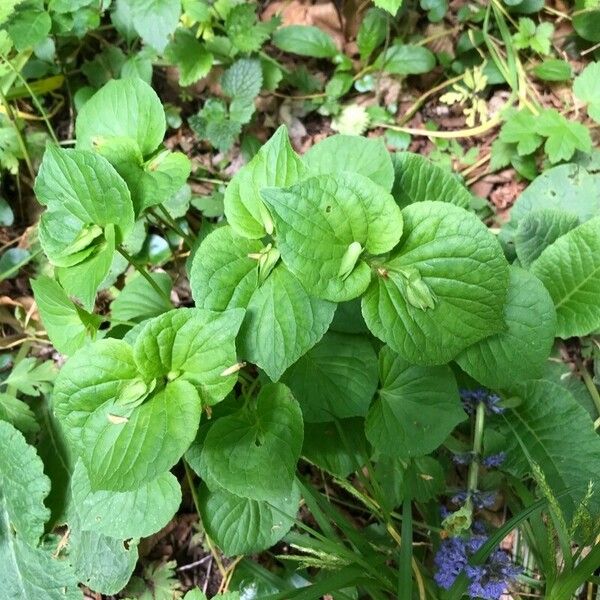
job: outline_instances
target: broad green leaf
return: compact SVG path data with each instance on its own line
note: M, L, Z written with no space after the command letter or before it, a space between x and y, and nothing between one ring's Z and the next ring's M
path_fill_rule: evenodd
M548 209L540 208L527 213L520 221L514 238L515 250L521 265L527 268L539 257L543 250L549 246L561 236L577 226L579 222L575 214L556 209Z
M27 403L16 398L15 396L4 393L0 393L0 420L8 422L24 434L36 433L40 428L31 409Z
M137 275L127 283L116 298L111 304L111 310L112 318L125 321L140 321L157 316L172 309L172 304L166 300L163 294L159 294L148 282L144 277ZM170 296L172 285L170 277L167 273L154 273L149 274L166 296Z
M398 250L377 269L377 276L362 299L362 312L369 329L412 364L430 365L446 363L470 345L504 329L503 311L508 283L508 267L499 244L495 237L478 218L465 210L448 203L426 201L407 206L403 211L405 231Z
M50 515L50 511L44 505L44 500L50 490L50 482L43 472L43 463L32 446L28 445L22 434L10 424L0 420L0 529L5 529L5 534L12 538L12 531L25 542L35 546L44 531L44 526Z
M508 114L507 118L500 131L499 140L505 143L516 144L518 155L527 155L532 153L540 147L543 142L543 138L537 132L535 123L536 117L527 109L523 109L517 112L513 111Z
M176 512L181 502L181 490L176 478L169 472L163 473L156 478L134 490L122 492L106 491L92 491L87 472L82 462L77 461L71 482L71 491L81 530L91 531L120 539L147 537L157 532L167 525Z
M69 550L68 558L79 581L92 590L96 592L108 595L116 594L122 590L129 580L135 568L138 558L137 542L130 541L127 545L122 539L112 538L97 532L83 531L76 527L71 527L68 546Z
M385 52L382 52L374 63L375 67L389 73L397 75L413 75L426 73L432 70L436 64L436 59L434 54L425 47L414 45L394 44L388 48Z
M544 149L551 163L570 160L576 150L586 153L590 152L592 148L592 142L589 131L586 126L581 123L569 120L554 109L545 109L535 117L535 132L547 138Z
M310 297L299 282L283 265L278 265L262 285L256 289L249 302L245 319L240 330L240 351L242 355L262 368L273 381L277 381L287 368L318 342L327 330L335 312L335 304Z
M272 39L275 46L284 51L303 56L319 58L333 58L338 52L336 46L332 38L326 33L317 27L313 26L297 25L288 25L290 26L281 27L274 33Z
M560 237L551 245L547 247L531 266L531 270L541 281L550 293L556 309L557 319L557 335L562 338L586 335L600 328L600 217L595 217Z
M77 117L76 125L77 147L84 149L93 149L97 143L102 142L104 138L111 137L131 138L136 142L143 156L151 154L163 141L166 128L165 114L160 100L156 93L148 84L139 79L111 80L87 101ZM164 5L173 4L173 0L166 0ZM178 0L174 4L180 4Z
M370 8L365 14L363 18L358 31L356 40L360 55L362 61L366 61L370 56L374 50L378 48L384 41L388 30L388 18L384 12L375 8Z
M301 495L298 487L295 483L286 494L261 501L234 495L221 488L211 490L205 485L201 486L199 496L202 522L206 532L228 557L243 554L249 554L262 551L274 545L288 532L294 523Z
M223 92L232 98L229 109L230 118L234 121L243 124L249 122L255 110L254 101L260 91L262 84L262 69L259 60L243 58L236 61L224 72L221 78L221 87Z
M274 497L283 497L290 492L303 441L303 425L300 407L287 387L281 384L269 384L261 389L254 406L247 405L234 414L217 419L208 431L202 451L202 463L207 472L207 476L230 493L258 500L270 500Z
M16 50L20 52L36 46L46 38L50 31L52 23L49 13L43 10L31 9L19 11L11 21L7 28L9 34L13 41Z
M543 284L531 273L516 267L511 267L507 297L504 309L505 330L484 339L469 347L456 358L457 363L472 377L485 386L494 389L510 388L516 383L538 377L542 372L543 367L550 354L554 340L556 328L556 314L552 299Z
M287 187L303 179L307 174L302 162L290 145L286 127L281 125L275 133L260 149L250 162L236 173L226 188L224 202L227 221L238 235L258 239L273 232L273 224L269 213L263 203L260 193L262 189L270 187Z
M304 286L308 293L324 299L337 302L351 299L361 294L367 287L371 278L371 271L368 264L359 257L365 251L371 254L380 254L390 251L398 242L402 233L402 216L391 195L367 178L356 173L342 172L335 176L321 175L309 178L288 188L263 190L262 197L270 208L276 227L276 241L284 263Z
M365 427L364 419L356 417L354 418L342 419L335 422L313 423L304 423L304 443L302 451L303 457L320 468L340 478L345 478L353 472L359 469L366 462L369 455L364 431Z
M587 104L587 110L590 117L595 121L600 123L600 62L594 62L587 65L578 77L573 81L573 93L579 100Z
M91 326L91 322L83 323L81 316L82 312L70 299L57 282L47 276L41 275L35 280L30 280L31 285L42 321L50 339L57 350L68 355L72 354L84 345L89 338L89 334L95 333L95 328Z
M78 582L70 566L66 561L53 558L49 552L30 545L25 542L11 530L5 511L0 511L0 579L2 583L1 596L3 600L83 600L83 595L78 586Z
M367 138L359 136L339 135L329 137L319 142L310 148L302 158L311 175L330 175L334 176L342 171L348 171L365 176L389 192L392 187L394 179L394 171L390 156L381 138Z
M213 64L213 55L205 49L191 32L184 29L178 29L175 33L172 40L166 48L164 54L165 59L176 66L179 71L179 82L181 86L189 86L208 74Z
M599 482L597 463L597 458L600 454L600 440L594 430L593 423L582 407L578 405L570 393L556 384L546 381L531 381L523 385L520 395L523 403L513 409L509 409L499 427L505 437L507 459L504 468L520 477L531 472L531 466L525 453L540 467L544 474L549 487L557 496L558 502L565 512L566 518L569 523L581 500L585 495L590 482L597 486ZM597 514L600 507L599 498L594 494L589 506L592 515Z
M127 0L132 20L133 26L142 39L148 44L154 48L157 52L162 53L167 45L169 37L176 29L181 13L181 0Z
M300 404L306 422L323 422L357 416L365 416L369 405L377 386L377 358L369 341L364 337L338 333L328 332L321 341L301 358L284 374L282 381L288 385Z
M593 42L600 42L600 10L598 10L598 4L592 1L586 0L576 0L574 4L574 14L572 20L573 26L578 35L585 40Z
M394 16L402 5L404 0L374 0L374 4L378 7L383 9L387 11Z
M130 194L124 181L106 159L95 153L83 150L63 149L53 145L48 145L35 184L36 197L40 202L52 209L60 207L86 225L94 224L103 227L109 224L115 225L120 234L120 240L124 238L133 226L133 211Z
M244 310L234 309L219 313L202 309L188 309L180 308L164 314L148 322L137 338L133 350L135 361L145 378L164 377L171 381L181 378L193 384L196 388L203 404L214 404L222 399L231 391L237 380L236 373L226 374L227 369L236 364L235 338L244 317Z
M183 379L176 379L134 408L118 400L101 406L90 415L82 431L83 461L87 469L92 490L132 491L151 481L174 466L194 440L201 413L201 401L194 387Z
M554 82L559 81L569 81L573 76L573 70L569 62L561 59L554 59L550 58L545 60L537 65L533 69L533 73L541 80ZM577 80L575 80L574 85L576 84Z
M416 202L429 201L439 201L448 202L464 208L469 208L473 196L456 175L446 170L420 155L407 152L392 153L392 161L395 174L393 187L391 192L400 207L404 207Z
M365 425L367 438L376 450L389 456L405 458L429 454L443 443L457 424L465 420L466 416L459 397L457 383L451 370L447 365L428 367L411 365L388 347L383 347L379 357L380 385L377 396L368 412Z

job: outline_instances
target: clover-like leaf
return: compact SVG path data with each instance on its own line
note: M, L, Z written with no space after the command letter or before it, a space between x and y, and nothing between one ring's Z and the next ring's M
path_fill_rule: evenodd
M337 302L351 299L361 294L369 284L371 277L371 268L359 255L363 251L372 254L382 254L391 250L398 242L402 233L402 214L390 194L366 177L355 173L343 172L336 175L321 175L308 178L297 184L285 189L270 188L262 191L262 196L271 210L276 226L276 241L284 263L300 281L308 292L324 299ZM358 243L362 250L356 253Z
M503 311L508 283L508 265L497 240L475 216L463 209L444 202L421 202L409 206L403 210L405 233L398 250L377 268L377 275L362 299L362 312L369 329L409 362L424 365L442 364L451 360L466 347L504 328Z
M297 462L301 451L303 436L302 414L298 404L287 387L281 384L267 384L259 393L255 406L246 406L231 415L219 418L209 429L202 451L202 464L206 472L203 476L214 481L230 493L258 500L269 500L274 497L283 497L291 491Z

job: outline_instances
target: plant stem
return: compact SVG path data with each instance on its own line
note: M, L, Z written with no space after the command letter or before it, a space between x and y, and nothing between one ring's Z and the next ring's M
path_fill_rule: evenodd
M158 294L171 303L171 299L158 285L154 280L149 273L143 266L136 262L134 258L125 250L121 246L117 246L117 250L128 262L131 265L140 273Z
M485 422L485 412L486 408L484 403L480 402L477 406L476 411L474 431L473 442L473 459L469 466L468 477L468 491L469 495L478 489L479 463L479 459L481 455L483 446L483 437Z
M163 219L169 227L170 227L181 237L182 237L186 244L191 249L194 243L194 239L184 232L174 219L171 216L163 205L159 203L158 210L163 214ZM151 211L152 215L154 213Z
M577 357L575 361L577 368L582 377L588 391L592 399L596 409L600 417L600 394L589 372L580 359Z
M411 600L413 596L412 589L412 575L411 570L413 555L412 547L413 539L412 514L412 505L410 495L406 494L403 503L401 538L399 557L397 598L400 600Z

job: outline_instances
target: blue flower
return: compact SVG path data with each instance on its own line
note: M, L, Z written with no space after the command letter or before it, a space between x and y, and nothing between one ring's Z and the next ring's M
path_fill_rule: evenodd
M499 396L481 388L476 390L460 390L460 394L463 405L467 413L472 414L474 413L478 404L483 403L485 406L488 414L499 414L503 413L505 409L499 405L501 401Z
M470 497L473 508L478 509L491 508L494 504L496 500L496 491L480 491L476 490L470 493L467 490L458 492L451 497L451 502L455 504L464 504L467 500Z
M465 541L462 538L454 537L444 540L441 544L434 558L434 562L437 568L434 579L438 586L444 589L449 589L453 584L456 579L465 569L468 563Z
M481 460L481 464L485 467L490 468L496 468L502 465L506 459L506 452L498 452L500 453L490 455L485 457Z

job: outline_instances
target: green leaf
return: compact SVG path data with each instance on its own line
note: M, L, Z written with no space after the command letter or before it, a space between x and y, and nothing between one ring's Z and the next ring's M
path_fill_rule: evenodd
M0 393L0 420L8 422L24 434L34 433L39 430L39 426L31 409L28 404L12 395Z
M361 294L369 284L371 273L368 264L362 260L356 250L358 244L370 254L381 254L389 251L397 244L402 232L402 216L391 195L367 178L355 173L342 172L335 176L323 175L309 178L288 188L263 190L262 197L270 208L276 225L276 241L284 263L300 281L309 293L324 299L337 302L351 299Z
M282 381L288 385L300 404L306 422L323 422L350 417L365 415L377 385L377 358L371 345L365 337L338 333L328 332L321 341L301 358L284 374Z
M92 150L106 138L130 138L136 142L143 156L151 154L163 141L166 129L165 113L160 100L155 91L146 83L139 79L111 80L88 100L79 113L76 123L77 148ZM158 2L167 6L173 4L173 0L133 0L137 2Z
M532 272L539 278L550 293L556 309L557 317L557 335L562 338L586 335L600 328L600 217L595 217L560 237L551 245L547 247L531 266Z
M567 81L571 79L573 75L572 67L567 61L560 59L547 59L533 67L533 73L540 79L544 81L550 81L554 82L561 81ZM576 84L577 80L573 83Z
M590 117L599 124L600 122L600 62L595 62L587 65L578 77L574 80L573 87L573 93L579 100L587 105L587 110Z
M178 29L173 38L166 48L164 54L165 59L172 64L176 65L179 71L179 82L181 86L188 86L193 84L208 74L213 64L213 55L205 49L191 32L183 29Z
M507 329L484 339L469 347L457 357L457 363L472 377L485 386L494 389L510 388L516 383L537 377L542 373L543 367L550 354L554 341L556 326L556 315L552 299L544 286L533 274L516 267L511 267L507 299L504 309L504 318Z
M468 346L503 329L503 310L508 282L508 266L496 238L477 217L463 209L444 202L420 202L406 207L402 212L406 229L398 250L377 269L377 276L362 299L362 312L369 329L412 364L430 365L446 363Z
M228 14L225 21L225 30L234 47L240 51L246 53L259 51L261 47L280 22L280 18L273 18L269 21L257 21L257 17L256 13L257 7L253 4L238 4L231 9Z
M376 49L384 42L388 28L388 18L384 12L375 8L370 8L365 14L363 18L358 31L356 40L362 62L367 60L375 49Z
M290 145L286 127L281 125L275 133L260 149L250 162L235 174L225 191L225 214L229 223L238 235L258 239L273 231L273 224L268 211L264 205L260 193L262 189L270 187L286 187L303 179L307 174L302 162Z
M506 462L502 467L520 477L531 472L531 466L525 453L542 469L549 487L557 496L568 523L587 491L589 481L598 486L597 456L600 452L600 440L594 430L592 421L582 407L578 405L570 393L556 384L546 381L531 381L524 384L519 395L523 401L519 406L510 410L500 427L505 439ZM594 493L589 507L592 514L597 514L600 507L598 499Z
M592 143L589 131L583 124L568 120L557 111L553 109L545 109L535 119L535 130L538 134L547 138L544 149L551 163L556 163L562 160L570 160L576 150L586 153L591 151L592 147Z
M132 22L133 26L144 42L153 47L157 52L162 53L167 45L169 36L174 32L178 24L181 12L181 0L127 0L131 14Z
M338 51L334 41L329 35L317 27L313 26L297 25L288 25L290 26L281 27L274 33L272 39L275 46L283 51L304 56L319 58L331 58L337 55Z
M278 542L290 529L294 523L300 499L300 491L296 484L286 494L261 501L234 495L223 489L210 490L204 484L200 489L199 497L200 503L200 513L205 530L214 542L219 546L226 556L233 556L258 552L265 550Z
M77 307L68 297L65 292L55 280L43 275L34 280L30 280L30 282L41 317L49 337L53 344L59 352L70 355L83 346L89 338L90 334L94 334L100 323L100 318L94 327L91 320L84 322L80 316L86 312Z
M381 53L374 64L375 67L391 74L407 76L426 73L432 70L436 64L436 59L434 54L429 50L422 46L398 44L394 44L388 48L385 52Z
M303 157L304 163L312 175L335 175L342 171L349 171L367 177L387 191L391 190L394 179L394 172L390 156L381 138L367 138L358 136L340 135L334 135L319 142L310 148Z
M392 161L395 175L392 195L401 208L413 203L432 200L452 203L463 208L469 208L472 200L472 195L462 182L457 175L440 167L421 155L405 152L392 153Z
M181 378L193 384L196 388L203 404L214 404L220 401L231 391L237 380L236 373L226 374L227 369L237 364L235 338L245 315L243 309L234 309L219 313L202 309L190 309L178 308L149 321L137 338L133 350L134 357L140 371L146 378L165 377L171 381Z
M133 226L133 211L130 194L124 181L106 159L95 153L82 150L62 149L54 145L48 145L35 184L35 190L38 201L52 209L61 209L80 220L83 224L104 227L109 224L115 225L120 233L120 240L124 238Z
M57 373L55 365L52 361L48 361L38 362L36 358L29 357L21 360L15 365L10 373L3 383L9 387L13 387L23 394L30 396L38 396L50 392L52 387L51 385L55 378Z
M134 490L122 492L106 491L93 491L83 462L77 461L71 482L71 490L80 528L85 531L89 531L120 539L147 537L165 527L175 514L181 502L181 490L176 478L168 472L162 474L148 483Z
M536 260L545 248L549 246L561 236L577 226L579 222L576 215L557 209L549 209L540 208L527 213L519 222L514 239L516 253L521 265L527 268Z
M229 109L230 118L234 121L239 123L244 124L249 122L255 110L254 101L260 91L262 84L262 70L260 61L253 59L244 59L236 60L223 74L221 80L221 85L222 91L232 99Z
M111 304L111 317L118 320L139 322L159 315L172 309L172 304L166 300L165 295L170 296L172 285L170 277L167 273L151 273L150 276L164 293L160 295L142 276L138 275L129 280L116 298Z
M529 48L537 53L546 55L550 53L551 42L554 31L554 26L548 22L541 23L537 25L531 18L519 18L518 32L513 35L513 42L516 49L525 49Z
M425 367L411 365L387 347L383 347L379 355L380 386L377 396L368 412L365 425L367 437L375 449L386 455L405 458L429 454L443 443L457 424L465 420L466 416L459 397L457 384L449 366Z
M304 423L304 443L302 451L303 457L320 468L340 478L345 478L358 469L367 461L368 453L364 429L365 425L364 418L354 418L342 419L335 422L311 423Z
M508 113L507 118L500 131L499 140L505 143L517 145L517 151L521 156L531 154L542 145L543 139L537 130L536 123L536 117L527 109L522 109L521 111Z
M393 17L397 13L399 9L403 4L403 0L374 0L374 4L379 7L389 12Z
M118 401L100 406L89 417L82 431L83 454L82 458L88 472L92 490L131 491L161 475L177 463L194 439L201 412L201 403L195 388L182 378L171 382L138 407L132 409L121 405Z
M22 434L7 422L0 421L0 529L5 529L5 535L13 536L8 527L27 543L36 546L44 530L44 526L50 515L50 511L44 505L44 500L50 490L50 481L43 472L43 463L32 446L28 445Z
M8 25L7 30L14 43L15 49L19 52L35 47L47 37L50 31L52 24L50 15L44 10L31 9L19 11Z
M241 347L240 351L243 356L262 368L273 381L277 381L285 370L318 342L327 330L335 312L335 304L310 297L299 282L283 265L278 265L262 285L256 289L248 303L246 317L240 330Z
M83 531L76 527L71 527L69 539L69 554L68 558L78 579L87 587L96 592L109 595L116 594L122 590L129 580L135 568L138 558L137 542L131 542L127 544L122 540L112 538L97 532Z
M274 497L283 497L291 491L297 462L302 447L303 431L302 414L298 404L287 387L281 384L269 384L261 389L254 407L248 405L231 415L219 418L208 431L202 451L202 461L206 475L232 494L241 495L257 500L270 500Z
M237 121L230 119L228 111L224 103L220 100L211 98L206 101L203 107L198 114L190 117L189 122L191 129L201 138L208 139L212 145L222 152L229 150L240 133L242 124Z

